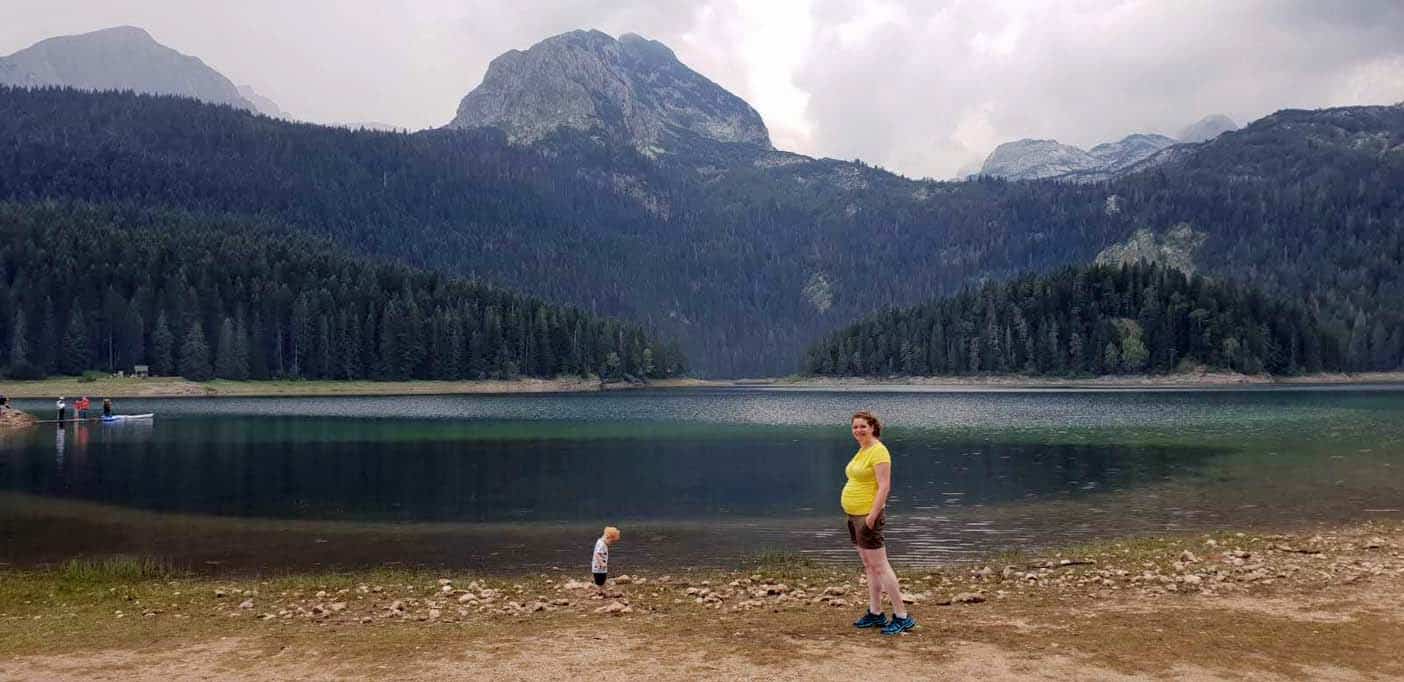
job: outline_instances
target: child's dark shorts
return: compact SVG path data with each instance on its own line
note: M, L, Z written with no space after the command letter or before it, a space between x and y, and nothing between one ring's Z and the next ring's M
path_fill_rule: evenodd
M606 583L607 573L593 573L594 583L598 586L602 586Z
M866 523L866 515L848 515L847 520L847 527L852 543L858 547L865 549L878 549L885 546L885 539L883 531L885 527L885 511L879 513L874 528L869 528Z

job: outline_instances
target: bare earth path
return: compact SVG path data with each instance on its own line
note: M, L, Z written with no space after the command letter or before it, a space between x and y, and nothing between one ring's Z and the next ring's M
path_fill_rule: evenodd
M193 577L85 582L51 573L0 573L0 679L88 680L253 679L849 679L893 675L915 679L1245 680L1334 679L1404 679L1404 525L1382 522L1280 535L1223 534L1131 541L903 577L922 627L892 639L847 624L861 611L865 587L853 573L823 567L771 565L742 572L621 577L604 595L562 573L499 577L390 574L270 577Z

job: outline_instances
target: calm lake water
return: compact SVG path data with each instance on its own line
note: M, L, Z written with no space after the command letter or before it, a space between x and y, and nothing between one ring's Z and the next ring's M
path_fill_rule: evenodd
M615 566L733 566L764 552L799 553L824 561L856 562L837 505L844 465L855 449L846 425L852 410L873 409L887 421L884 439L895 457L889 552L903 564L934 564L973 559L991 552L1072 544L1083 540L1175 530L1298 526L1323 521L1404 518L1404 387L1362 387L1347 389L1240 390L834 391L754 389L635 391L571 395L120 400L120 413L157 413L149 423L54 425L0 438L0 561L19 566L115 553L150 554L189 566L261 570L401 564L520 570L584 565L599 527L609 522L625 530ZM17 401L19 407L51 419L52 401Z

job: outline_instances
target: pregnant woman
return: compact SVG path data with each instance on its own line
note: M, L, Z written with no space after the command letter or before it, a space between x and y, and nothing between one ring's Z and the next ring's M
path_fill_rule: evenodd
M883 635L896 635L916 627L916 622L906 611L897 578L887 559L883 530L885 523L884 509L891 489L891 457L885 445L880 441L881 423L871 412L861 411L854 414L851 421L852 434L860 448L845 468L847 482L842 491L841 504L847 516L847 526L850 537L864 565L869 587L869 609L854 625L858 628L880 628ZM885 590L893 606L893 619L887 621L880 601Z

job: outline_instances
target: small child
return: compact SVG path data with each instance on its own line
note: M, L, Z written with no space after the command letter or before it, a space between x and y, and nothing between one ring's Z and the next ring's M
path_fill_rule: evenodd
M602 535L595 544L591 568L596 586L603 587L608 574L609 546L620 539L620 530L612 526L606 526Z

